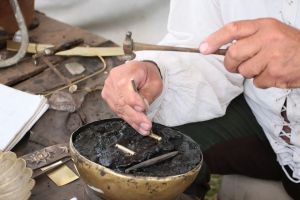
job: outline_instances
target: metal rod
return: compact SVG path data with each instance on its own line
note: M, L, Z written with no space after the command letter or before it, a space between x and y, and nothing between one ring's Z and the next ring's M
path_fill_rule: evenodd
M72 83L72 81L71 81L63 75L62 76L61 72L57 69L56 68L51 62L46 59L48 58L41 57L44 62L52 69L65 84L66 85L68 85Z
M161 141L162 139L163 138L153 133L152 129L150 129L150 134L148 136L158 141ZM133 78L131 80L132 86L134 90L134 91L138 93L138 90ZM144 111L145 116L146 114L146 112Z

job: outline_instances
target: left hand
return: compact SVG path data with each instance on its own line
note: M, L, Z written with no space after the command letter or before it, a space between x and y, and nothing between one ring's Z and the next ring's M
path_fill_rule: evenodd
M225 56L224 65L228 71L241 74L246 78L254 78L253 82L256 87L261 88L277 87L280 88L296 88L300 87L300 31L275 19L269 18L262 19L237 21L228 24L205 39L201 44L199 48L200 52L204 54L208 54L212 53L222 46L236 40L229 48Z
M150 104L161 94L163 89L163 85L160 73L158 67L154 64L150 62L131 61L116 67L111 70L109 75L107 79L105 80L105 84L101 94L103 98L108 104L112 111L131 125L138 132L143 135L148 135L150 130L152 126L150 119L142 112L148 108L145 102ZM135 92L131 82L132 77L133 78L139 92Z

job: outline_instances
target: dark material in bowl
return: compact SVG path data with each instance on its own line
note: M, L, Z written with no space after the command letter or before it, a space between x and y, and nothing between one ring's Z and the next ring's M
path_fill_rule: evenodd
M134 170L129 173L136 175L162 177L183 174L195 168L201 162L201 151L199 145L186 135L178 130L155 123L153 123L153 132L163 138L160 142L158 142L152 138L141 135L137 132L127 123L121 119L108 119L104 120L98 121L82 127L74 133L72 140L76 149L81 155L94 162L118 172L124 173L125 169L144 161L173 151L179 151L179 154L172 158L150 166ZM117 143L137 153L133 156L129 156L114 146Z

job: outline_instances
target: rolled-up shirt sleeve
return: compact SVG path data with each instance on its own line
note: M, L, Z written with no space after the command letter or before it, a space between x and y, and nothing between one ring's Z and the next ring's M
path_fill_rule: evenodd
M193 122L209 120L224 115L227 107L231 100L243 91L243 77L237 74L231 74L227 72L222 63L222 56L205 56L195 53L163 52L150 52L137 53L137 60L141 60L150 59L156 63L160 68L163 79L163 93L151 104L147 113L148 117L154 121L169 126L174 126Z
M227 107L232 99L243 92L243 82L244 78L240 75L230 73L224 68L223 63L224 56L216 55L202 55L199 53L192 53L161 51L138 51L135 60L150 60L156 63L160 69L163 79L163 93L151 104L147 113L148 117L154 121L169 126L175 126L193 122L204 121L224 115ZM213 32L222 27L222 19L218 10L218 4L213 0L208 1L190 0L188 1L174 0L171 3L168 25L168 34L158 45L164 45L197 48L203 39Z

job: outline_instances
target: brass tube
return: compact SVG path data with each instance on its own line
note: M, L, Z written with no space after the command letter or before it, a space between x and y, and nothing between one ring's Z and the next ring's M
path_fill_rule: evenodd
M121 145L117 144L114 146L116 147L124 152L129 154L132 155L136 155L136 152L133 151Z
M161 141L162 139L163 138L157 135L152 132L152 130L151 128L150 134L148 136L158 141Z

